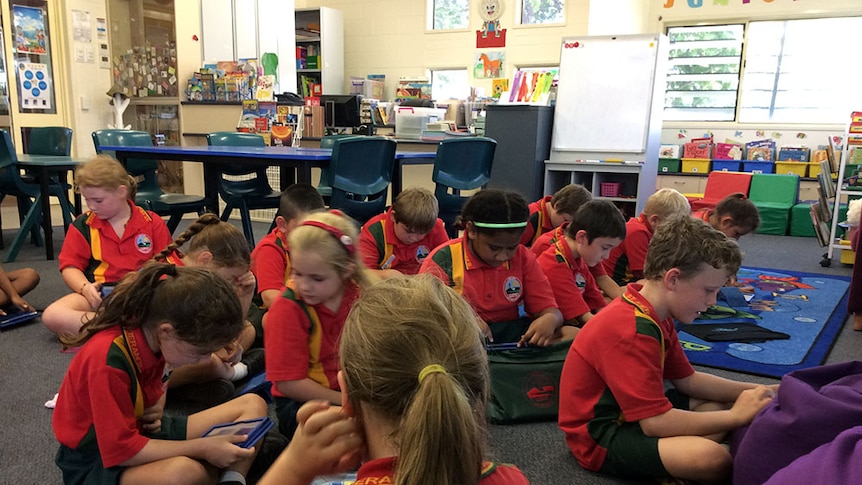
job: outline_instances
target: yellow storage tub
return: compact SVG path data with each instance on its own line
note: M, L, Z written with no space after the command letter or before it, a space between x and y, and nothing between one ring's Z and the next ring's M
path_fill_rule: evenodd
M704 159L682 158L682 173L696 173L709 174L711 167L711 159Z

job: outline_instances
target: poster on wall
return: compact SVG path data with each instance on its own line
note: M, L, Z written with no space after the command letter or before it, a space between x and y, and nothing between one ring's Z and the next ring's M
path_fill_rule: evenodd
M474 73L473 77L478 79L482 78L487 79L499 78L503 76L504 70L504 65L505 51L494 51L492 52L482 52L477 54L474 63Z
M18 5L12 5L14 24L13 29L15 33L15 49L17 53L28 54L38 54L42 55L47 53L47 37L42 9Z
M51 81L48 75L48 68L47 64L24 62L18 62L19 95L23 109L51 109Z

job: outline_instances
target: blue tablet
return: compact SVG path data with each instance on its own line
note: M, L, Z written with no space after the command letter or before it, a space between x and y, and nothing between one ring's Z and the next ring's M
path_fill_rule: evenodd
M256 418L258 419L233 422L213 426L202 435L201 437L227 435L246 435L247 439L243 442L236 444L243 448L251 448L272 428L273 424L272 420L268 417Z
M4 330L11 327L32 321L38 316L38 312L34 310L30 310L24 311L14 305L9 305L3 308L7 315L0 316L0 330Z

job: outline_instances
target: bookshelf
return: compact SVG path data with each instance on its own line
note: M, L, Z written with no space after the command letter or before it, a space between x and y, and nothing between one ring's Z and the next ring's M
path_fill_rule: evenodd
M851 186L847 181L849 175L846 170L849 160L855 162L856 157L854 152L862 149L862 124L862 112L854 111L847 125L842 142L844 148L840 151L834 149L830 140L829 146L830 162L838 157L838 168L837 181L833 184L830 177L824 174L825 170L821 170L820 177L822 190L821 205L826 198L831 224L827 243L828 249L821 262L821 266L826 267L830 266L835 250L844 250L849 249L849 245L840 238L838 232L844 229L840 226L839 213L841 203L862 196L862 187ZM812 217L817 226L824 218L818 218L812 211ZM828 162L820 162L826 169Z
M295 10L297 91L302 97L310 96L310 84L320 84L323 94L345 94L343 17L340 10L324 7L309 9L299 9Z

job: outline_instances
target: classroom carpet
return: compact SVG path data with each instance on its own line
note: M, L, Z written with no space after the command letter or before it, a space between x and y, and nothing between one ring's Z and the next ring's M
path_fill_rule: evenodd
M847 298L850 279L846 277L757 268L742 267L736 276L748 301L729 301L720 299L717 304L690 325L677 324L680 342L691 363L744 373L778 378L791 371L820 365L824 362L847 317Z

